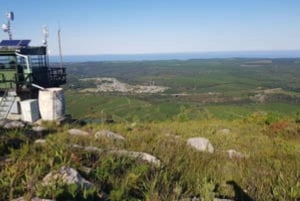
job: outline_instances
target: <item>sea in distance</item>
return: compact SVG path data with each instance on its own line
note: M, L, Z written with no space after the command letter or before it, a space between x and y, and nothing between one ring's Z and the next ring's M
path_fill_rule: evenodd
M187 53L166 53L144 54L110 54L88 55L63 55L63 62L77 62L110 61L131 61L164 60L178 60L201 59L211 59L218 58L222 59L227 58L300 58L300 50L285 50L281 51L275 50L277 51L239 51L209 52ZM60 62L60 57L58 56L50 56L50 62Z

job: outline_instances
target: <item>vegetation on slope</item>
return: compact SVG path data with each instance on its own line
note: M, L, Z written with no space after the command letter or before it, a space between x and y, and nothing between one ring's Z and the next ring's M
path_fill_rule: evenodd
M7 135L11 135L23 142L21 148L10 146L9 151L1 152L1 157L10 162L1 162L0 177L0 200L6 200L24 195L28 197L38 196L44 198L55 198L59 200L98 200L103 199L114 200L178 200L193 196L200 196L205 200L211 200L215 197L232 198L243 200L247 196L254 200L295 200L300 197L300 135L299 119L281 119L268 123L268 117L260 113L256 113L239 120L232 121L220 120L182 121L151 123L125 124L88 124L80 128L89 132L90 136L71 136L67 134L67 130L77 125L66 124L59 126L49 124L45 126L52 130L46 138L46 144L36 144L25 134L27 130L1 132L2 144L8 140ZM96 188L83 192L78 188L58 184L50 188L45 188L41 183L42 178L52 170L57 170L63 166L72 167L80 172L83 177L94 184ZM107 150L124 150L139 151L149 153L159 158L161 162L161 166L155 166L137 159L112 154ZM186 140L191 137L207 137L216 149L214 153L199 152L187 145ZM122 142L108 139L95 139L94 132L104 129L110 130L123 135L126 140ZM71 143L82 146L92 146L107 151L99 152L91 152L70 148ZM230 148L242 153L247 157L239 158L229 158L227 152ZM230 132L221 132L225 129Z

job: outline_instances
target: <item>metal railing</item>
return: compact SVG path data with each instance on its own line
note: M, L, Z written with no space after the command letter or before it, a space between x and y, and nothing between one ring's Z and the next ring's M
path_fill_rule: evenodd
M3 88L5 89L8 88L13 88L13 84L15 84L17 88L21 88L24 86L31 86L32 83L37 84L44 87L58 87L58 86L66 83L66 69L64 68L48 68L44 67L46 68L32 68L32 72L30 73L15 73L12 79L11 80L7 80L4 74L0 72L0 89ZM1 85L1 84L3 84L2 88Z

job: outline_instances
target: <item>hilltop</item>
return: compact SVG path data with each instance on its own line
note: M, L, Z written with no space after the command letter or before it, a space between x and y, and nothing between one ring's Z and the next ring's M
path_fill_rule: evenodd
M37 196L43 198L62 200L179 200L218 200L226 199L237 200L295 200L300 197L300 154L299 119L279 119L273 122L268 121L267 116L261 113L255 113L242 120L229 121L213 119L196 121L182 121L151 123L88 124L84 125L66 123L59 125L47 122L42 123L43 129L33 129L30 125L16 130L1 130L1 143L0 200L6 200L23 196L28 198ZM195 139L195 137L208 140L203 148L199 145L195 147L188 139ZM77 179L67 180L69 174L75 174ZM50 179L56 174L57 180ZM53 182L49 187L46 182ZM64 175L60 181L60 174Z
M300 89L299 77L300 59L263 59L213 59L209 60L98 62L67 63L68 83L65 87L67 111L75 119L63 122L38 122L38 125L19 122L0 122L0 151L1 155L0 170L0 200L18 199L17 201L41 198L51 200L88 200L121 201L126 200L169 201L199 201L266 200L293 201L300 198L300 115L299 111Z

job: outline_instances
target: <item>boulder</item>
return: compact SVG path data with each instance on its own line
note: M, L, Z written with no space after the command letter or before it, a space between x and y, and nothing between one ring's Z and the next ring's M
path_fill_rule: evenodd
M123 150L113 150L115 151L110 151L110 153L114 153L116 154L130 157L143 160L144 161L151 163L157 166L160 166L160 162L161 163L159 159L158 159L154 156L150 154L143 152L139 152Z
M231 159L235 158L240 159L248 157L247 156L233 149L230 149L226 151L228 155L229 158Z
M93 185L93 184L83 178L75 169L68 167L61 167L60 170L56 171L53 171L47 174L43 179L43 185L47 186L52 185L58 183L71 184L75 184L85 189L91 188Z
M102 137L111 138L109 139L118 140L125 140L125 139L122 135L106 130L101 130L103 131L99 131L95 133L95 138L98 139Z
M3 126L4 129L20 129L25 127L25 123L20 121L7 121Z
M89 133L85 131L78 129L76 129L72 128L74 129L69 129L68 132L69 135L76 136L89 136Z
M44 139L38 139L33 142L36 144L45 144L46 142L46 140Z
M214 148L208 139L201 137L193 137L195 138L190 138L187 140L187 144L192 147L199 151L205 151L211 153L215 152L214 151Z

